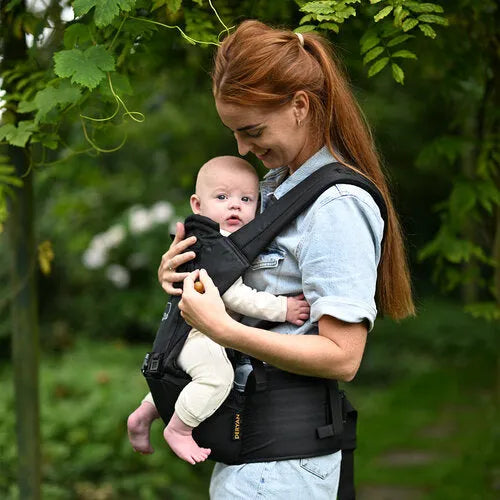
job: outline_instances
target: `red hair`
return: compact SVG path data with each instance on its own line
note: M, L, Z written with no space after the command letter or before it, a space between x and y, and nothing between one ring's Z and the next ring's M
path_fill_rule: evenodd
M216 54L213 75L213 91L215 98L226 103L272 109L289 102L297 91L303 91L308 95L310 106L311 134L322 135L324 143L338 160L361 173L374 182L383 195L388 211L388 218L383 250L378 272L376 298L379 311L398 320L415 313L406 256L400 227L380 164L369 127L351 91L347 80L333 51L324 38L314 33L303 33L304 46L294 33L288 30L275 29L257 21L245 21L223 41Z

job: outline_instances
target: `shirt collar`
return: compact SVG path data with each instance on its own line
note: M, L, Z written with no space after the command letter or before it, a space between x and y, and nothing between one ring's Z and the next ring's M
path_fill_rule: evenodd
M262 197L261 202L261 210L265 209L271 197L279 199L311 174L327 164L337 161L326 146L324 146L307 160L291 175L287 177L289 171L287 166L280 167L272 170L266 174L260 184Z

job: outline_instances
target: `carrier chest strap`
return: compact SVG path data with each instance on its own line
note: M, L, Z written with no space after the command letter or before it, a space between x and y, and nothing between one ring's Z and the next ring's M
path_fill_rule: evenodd
M273 239L293 220L309 206L330 186L344 183L358 186L365 190L371 195L378 206L384 222L384 232L387 225L387 211L383 197L377 187L365 177L340 163L336 162L324 166L314 172L294 187L274 203L269 206L253 220L228 237L241 251L251 263Z

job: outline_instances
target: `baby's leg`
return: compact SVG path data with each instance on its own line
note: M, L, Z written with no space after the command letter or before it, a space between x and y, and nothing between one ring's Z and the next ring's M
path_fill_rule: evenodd
M150 443L150 430L152 422L157 418L160 418L150 394L148 394L144 399L141 404L134 412L129 415L127 422L127 427L129 440L134 450L144 454L152 454L154 451Z
M232 366L228 359L224 348L214 342L198 331L192 330L178 358L179 366L191 376L192 380L184 389L179 396L175 406L175 412L164 433L165 439L177 455L192 464L203 461L208 457L210 450L198 446L192 437L192 430L204 420L214 413L226 398L232 386L234 375Z

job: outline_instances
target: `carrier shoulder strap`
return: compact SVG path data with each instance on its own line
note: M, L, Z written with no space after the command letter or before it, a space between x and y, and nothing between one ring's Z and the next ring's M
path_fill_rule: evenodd
M378 206L386 228L387 218L387 209L382 195L375 184L361 174L337 162L326 165L314 172L289 191L275 203L267 207L265 211L243 227L228 237L240 250L247 258L249 262L253 261L262 251L283 229L286 225L297 217L301 212L315 201L319 195L332 185L345 183L355 185L367 191L372 197Z

